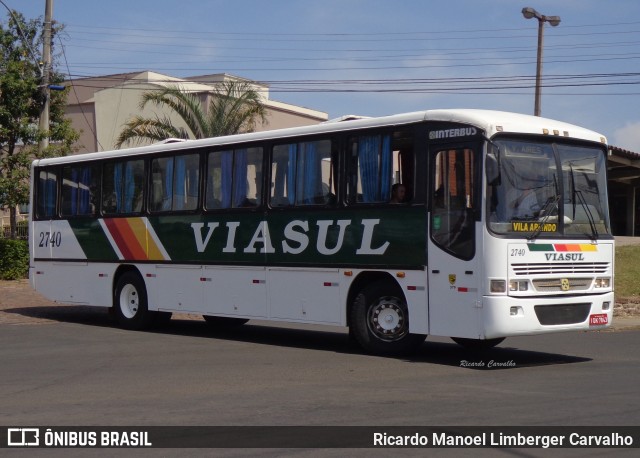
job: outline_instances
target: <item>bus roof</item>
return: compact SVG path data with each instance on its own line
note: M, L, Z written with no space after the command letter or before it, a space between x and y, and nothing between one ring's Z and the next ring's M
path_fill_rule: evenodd
M151 145L124 149L43 159L34 161L34 166L39 166L80 162L88 160L127 157L154 152L158 153L210 146L220 146L259 141L369 128L402 125L424 121L454 122L471 125L483 129L489 138L498 133L519 133L558 136L597 142L606 143L605 137L599 133L574 125L551 119L509 112L473 109L438 109L371 118L352 119L358 117L352 117L348 120L339 122L326 122L311 126L289 128L188 141L172 142L162 142Z

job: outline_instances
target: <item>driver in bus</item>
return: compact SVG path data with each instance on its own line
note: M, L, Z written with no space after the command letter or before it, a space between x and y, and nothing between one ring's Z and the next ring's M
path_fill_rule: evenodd
M530 178L523 183L523 185L515 186L510 189L509 196L507 200L508 204L508 210L512 218L537 217L541 208L537 193L541 185L545 181L544 177L539 175L534 178Z

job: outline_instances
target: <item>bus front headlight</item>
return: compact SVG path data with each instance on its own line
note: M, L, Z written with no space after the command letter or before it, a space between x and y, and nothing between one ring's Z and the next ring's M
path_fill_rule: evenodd
M609 277L600 277L595 279L595 282L594 287L597 288L609 288L611 283Z
M524 280L511 280L509 283L509 290L512 291L527 291L528 289L528 281Z

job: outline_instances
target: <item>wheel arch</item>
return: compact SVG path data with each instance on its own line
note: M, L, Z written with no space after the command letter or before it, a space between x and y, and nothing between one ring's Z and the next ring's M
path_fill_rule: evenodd
M358 294L368 285L372 283L388 280L395 284L397 288L396 293L402 297L406 303L406 297L399 283L392 275L387 272L375 271L365 271L358 274L357 276L351 284L347 295L345 311L346 315L346 322L348 327L351 327L351 309Z
M115 299L116 286L121 276L127 272L132 272L138 274L146 288L146 283L144 278L139 269L135 265L127 264L122 264L118 266L113 275L113 279L111 289L112 301L111 308L113 309L115 306L116 297ZM148 291L147 294L148 297Z

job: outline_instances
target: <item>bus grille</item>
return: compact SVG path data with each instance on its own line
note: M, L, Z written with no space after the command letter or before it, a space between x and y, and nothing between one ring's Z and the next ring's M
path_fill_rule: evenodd
M566 274L603 274L607 272L610 266L609 262L595 262L593 263L516 263L512 264L512 268L516 276L533 275Z
M560 325L580 323L584 322L587 318L590 311L591 304L586 303L564 305L566 304L538 305L534 307L537 318L542 325Z
M568 289L563 289L562 279L558 278L556 279L544 279L532 280L533 284L537 291L544 292L556 292L579 291L588 290L591 286L593 279L591 278L569 278L569 285Z

